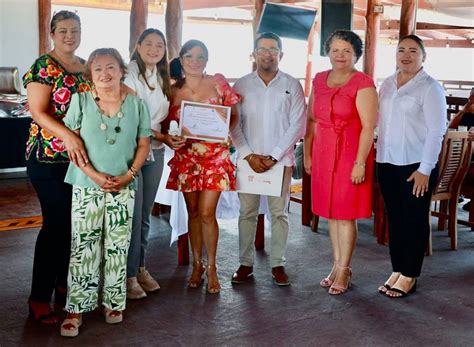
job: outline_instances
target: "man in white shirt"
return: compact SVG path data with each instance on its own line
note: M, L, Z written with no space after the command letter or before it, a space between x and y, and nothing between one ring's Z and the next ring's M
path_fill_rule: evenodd
M239 158L247 160L251 168L258 173L264 172L276 165L285 165L282 197L268 196L268 205L272 223L271 252L270 260L274 282L279 286L289 285L289 280L284 268L286 247L289 228L288 218L291 172L295 162L294 149L295 144L305 133L305 98L299 81L279 70L279 61L283 57L281 39L274 33L267 32L259 35L255 40L253 56L258 70L241 78L235 83L234 88L242 97L242 102L238 106L240 120L232 132L232 140L238 150ZM260 199L260 195L239 193L240 204L239 231L239 251L240 268L233 274L232 283L243 283L253 275L255 233Z

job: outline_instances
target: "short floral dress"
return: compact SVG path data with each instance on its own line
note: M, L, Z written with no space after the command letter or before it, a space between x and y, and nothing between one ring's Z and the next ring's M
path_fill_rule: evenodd
M229 144L225 143L215 143L188 139L183 147L175 151L175 155L168 163L170 170L170 174L166 186L168 189L177 190L184 192L203 191L207 190L212 191L236 190L235 166L232 162L230 156ZM230 86L222 74L215 74L214 79L219 96L202 102L212 104L227 106L232 106L240 102L241 97ZM178 121L180 112L180 105L174 105L171 103L169 114L166 121L169 124L172 119Z
M25 88L30 82L36 82L47 85L52 86L49 114L59 120L63 119L67 111L73 93L91 90L90 82L83 77L81 72L75 73L68 72L59 62L49 55L45 54L37 59L23 77L23 83ZM26 149L26 159L28 159L36 146L36 158L39 162L50 163L69 163L68 155L62 140L55 137L42 128L34 120L31 123Z

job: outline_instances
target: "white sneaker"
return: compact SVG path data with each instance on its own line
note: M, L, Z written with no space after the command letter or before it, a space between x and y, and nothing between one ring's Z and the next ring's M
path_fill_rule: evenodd
M137 277L130 277L132 278L127 278L127 298L130 299L138 299L143 298L147 296L146 293L140 285L137 280Z
M156 280L150 275L148 271L144 269L140 269L138 273L137 278L139 284L145 292L152 292L157 290L161 288L160 287Z

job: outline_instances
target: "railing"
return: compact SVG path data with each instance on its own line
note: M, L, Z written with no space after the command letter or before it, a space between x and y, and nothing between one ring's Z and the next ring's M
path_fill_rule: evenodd
M474 89L474 81L468 81L446 80L439 80L440 84L442 85L446 92L447 96L459 97L468 98L470 94L471 89ZM377 88L379 88L385 78L378 78L376 82ZM304 89L305 79L301 77L297 77L301 84ZM232 85L239 78L228 78L229 83Z

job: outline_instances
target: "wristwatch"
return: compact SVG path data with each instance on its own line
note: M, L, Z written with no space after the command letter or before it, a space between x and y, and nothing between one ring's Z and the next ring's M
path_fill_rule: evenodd
M268 156L268 160L269 159L274 162L276 163L279 161L277 159L272 156Z

